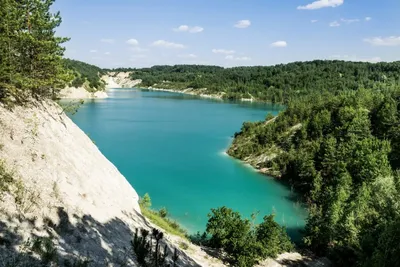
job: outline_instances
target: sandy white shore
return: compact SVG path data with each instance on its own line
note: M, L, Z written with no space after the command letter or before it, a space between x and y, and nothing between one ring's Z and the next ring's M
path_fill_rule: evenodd
M107 92L103 91L99 91L92 93L93 92L88 92L85 88L81 87L75 88L77 87L69 87L62 89L59 93L59 97L65 99L93 99L100 98L98 99L108 98Z

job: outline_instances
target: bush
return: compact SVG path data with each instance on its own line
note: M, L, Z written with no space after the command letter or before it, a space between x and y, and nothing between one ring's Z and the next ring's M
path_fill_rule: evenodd
M159 211L159 213L160 217L165 218L167 217L168 213L167 209L164 207L165 208L161 208Z
M209 245L215 248L222 248L230 257L233 265L238 266L254 266L259 260L263 260L267 257L275 257L280 253L293 250L294 247L284 228L278 225L274 220L274 215L265 216L263 222L257 226L252 226L252 223L247 219L242 219L239 213L232 210L226 207L222 207L217 209L212 209L209 215L209 219L207 224L206 233L210 235ZM204 235L202 236L198 233L200 240L205 239Z

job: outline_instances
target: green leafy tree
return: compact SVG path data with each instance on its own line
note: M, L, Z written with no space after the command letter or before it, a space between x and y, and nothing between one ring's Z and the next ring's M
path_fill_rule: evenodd
M222 207L217 209L212 209L209 215L209 219L207 224L206 233L211 236L207 244L213 247L223 249L231 258L233 265L242 267L253 266L267 257L275 257L280 253L293 250L293 245L285 230L274 221L274 215L264 216L264 222L256 226L247 219L242 219L239 213L232 210L226 207Z
M146 194L141 198L140 197L139 203L142 208L149 209L151 207L152 203L151 204L151 199L148 193L144 193Z

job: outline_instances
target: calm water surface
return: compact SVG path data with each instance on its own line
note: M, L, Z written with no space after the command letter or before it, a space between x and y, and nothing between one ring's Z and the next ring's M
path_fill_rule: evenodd
M110 99L87 101L72 118L76 124L92 138L103 153L121 172L141 196L146 192L150 194L154 208L166 207L173 218L180 222L191 233L204 230L210 209L225 205L241 212L243 216L249 217L253 212L260 211L259 222L265 214L275 212L277 221L288 228L289 232L296 237L295 230L304 227L305 210L299 204L291 200L289 190L271 178L259 174L249 167L227 156L224 152L232 140L232 135L241 128L242 122L263 120L268 112L277 114L281 108L273 105L244 103L225 103L172 93L142 91L134 89L114 89L109 91Z

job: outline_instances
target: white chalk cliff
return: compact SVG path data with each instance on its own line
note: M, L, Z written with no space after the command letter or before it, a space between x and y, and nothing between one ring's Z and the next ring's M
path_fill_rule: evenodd
M1 165L15 178L8 191L2 194L0 204L0 259L11 258L20 253L29 264L17 266L35 266L34 257L24 253L25 242L34 236L49 237L55 242L58 259L73 259L88 257L93 261L91 266L119 266L123 263L127 266L136 266L130 245L136 228L150 229L154 227L142 216L138 203L138 194L113 164L105 158L90 138L67 117L56 103L49 101L45 102L33 102L27 107L16 107L9 111L0 103L0 155ZM197 263L184 252L180 252L179 266L212 266L212 264ZM179 242L179 238L167 236L166 241L171 251ZM198 258L203 258L201 253Z

